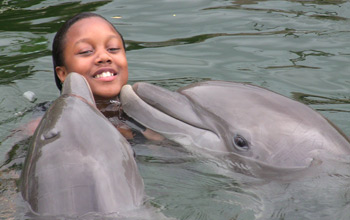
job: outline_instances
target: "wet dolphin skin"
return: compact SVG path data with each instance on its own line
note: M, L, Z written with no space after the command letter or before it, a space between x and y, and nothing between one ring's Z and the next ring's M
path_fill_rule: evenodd
M255 172L255 175L266 176L271 176L271 170L292 169L296 170L309 167L321 155L348 155L350 151L349 139L337 128L321 115L306 105L263 88L247 84L221 81L207 81L190 85L173 92L157 86L142 82L132 85L125 85L121 92L121 101L125 112L130 116L145 126L193 150L209 153L211 155L223 155L237 167Z
M23 198L28 202L34 213L42 215L56 215L79 216L90 212L105 213L113 213L133 209L141 205L143 201L144 191L143 181L138 170L131 147L124 137L115 128L98 110L95 106L93 95L84 77L76 73L71 73L64 83L62 94L51 106L44 116L33 137L22 173L21 182L21 190Z

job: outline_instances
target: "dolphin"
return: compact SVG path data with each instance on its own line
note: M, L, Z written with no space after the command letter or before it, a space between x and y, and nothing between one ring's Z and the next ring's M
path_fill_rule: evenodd
M192 150L210 155L223 157L235 169L250 175L262 177L271 177L276 176L276 172L287 171L300 171L321 163L320 155L328 154L337 155L350 155L350 141L339 129L320 114L306 105L266 89L248 84L223 81L207 81L191 84L173 92L151 84L143 82L136 83L132 86L127 84L122 88L120 97L123 110L131 117L143 125Z
M144 194L144 185L134 158L134 152L127 141L96 107L93 95L87 82L83 76L77 73L70 73L64 83L61 96L54 101L42 119L32 139L21 175L21 194L30 206L31 211L35 214L42 216L79 216L89 213L100 213L104 214L117 213L135 209L143 204Z

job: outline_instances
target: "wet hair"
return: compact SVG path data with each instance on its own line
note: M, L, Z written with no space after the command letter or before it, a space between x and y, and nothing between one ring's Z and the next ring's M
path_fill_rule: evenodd
M65 41L66 35L71 26L80 20L87 18L93 17L97 17L101 18L110 24L114 29L120 36L121 37L124 49L125 51L125 43L123 37L120 33L114 26L112 23L111 23L106 19L100 15L93 13L88 12L84 12L76 15L71 18L64 23L62 27L58 30L54 38L52 48L52 54L54 70L54 74L56 85L61 92L62 88L62 83L59 78L56 71L56 67L59 66L64 66L64 58L63 54L65 46Z

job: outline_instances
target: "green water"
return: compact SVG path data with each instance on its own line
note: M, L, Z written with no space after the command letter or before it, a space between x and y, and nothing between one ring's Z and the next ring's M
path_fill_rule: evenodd
M264 87L305 103L320 112L343 130L345 134L350 135L350 5L349 1L333 0L300 0L280 1L248 0L244 1L208 0L154 0L74 1L44 0L18 1L2 0L0 5L0 159L4 162L6 153L14 144L14 139L7 138L13 131L32 119L34 108L40 103L56 99L59 94L54 82L51 58L51 44L55 32L66 19L79 12L92 11L101 14L112 22L126 39L130 82L147 81L173 90L190 83L207 79L214 79L247 82ZM257 186L245 188L240 176L232 176L221 169L215 162L195 159L187 152L175 148L149 150L150 146L137 145L139 167L146 184L146 191L150 198L150 203L168 216L182 219L349 219L349 178L344 175L338 179L327 179L319 189L320 193L309 193L318 180L300 182L285 194L284 186L264 185L260 188L266 192L276 189L272 197L256 191ZM14 181L18 178L19 171L12 171L1 175L0 219L18 219L24 214L16 209ZM35 102L28 101L22 94L27 91L33 91L37 98ZM308 195L297 202L292 193ZM330 189L334 197L329 199Z

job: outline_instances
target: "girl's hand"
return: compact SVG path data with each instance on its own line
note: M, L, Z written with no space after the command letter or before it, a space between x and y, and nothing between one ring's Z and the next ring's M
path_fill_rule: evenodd
M131 129L130 128L118 127L117 126L118 131L128 140L130 140L134 138L134 135Z
M164 136L163 136L160 134L152 130L147 128L146 130L141 133L147 138L147 139L155 141L161 141L165 139Z

